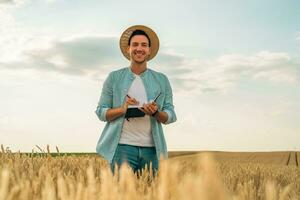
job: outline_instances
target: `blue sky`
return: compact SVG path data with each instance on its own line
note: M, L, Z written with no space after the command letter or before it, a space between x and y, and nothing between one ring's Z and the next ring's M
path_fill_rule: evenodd
M216 1L133 1L129 2L115 1L107 1L19 0L0 0L0 88L1 92L0 117L0 143L9 146L12 150L31 151L37 145L44 147L49 144L52 149L57 146L63 151L93 152L104 125L94 114L101 90L103 81L110 71L128 66L128 62L122 55L118 46L119 35L129 26L137 24L144 24L154 29L160 38L160 50L158 56L148 63L148 67L165 73L169 78L173 88L175 109L178 116L178 122L164 127L167 144L170 150L215 150L238 151L263 151L300 149L300 125L298 121L300 117L300 24L299 1L242 1L232 0L224 2Z

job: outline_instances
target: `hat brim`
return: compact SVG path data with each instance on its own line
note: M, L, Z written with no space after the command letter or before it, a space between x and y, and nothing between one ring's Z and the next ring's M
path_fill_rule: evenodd
M159 49L159 41L158 37L154 31L150 28L142 25L136 25L128 28L123 32L120 38L119 44L121 51L125 57L129 60L130 60L130 56L127 52L128 44L129 39L133 31L137 30L141 30L145 32L148 36L151 42L151 51L149 56L147 60L148 61L155 57Z

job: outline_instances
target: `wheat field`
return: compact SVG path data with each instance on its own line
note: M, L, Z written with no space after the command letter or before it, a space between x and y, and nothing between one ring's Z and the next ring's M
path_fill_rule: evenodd
M160 162L158 175L154 178L151 171L144 171L138 176L131 171L127 165L123 165L119 171L113 176L106 161L94 154L78 155L69 155L58 153L54 156L50 152L48 146L48 152L26 154L9 152L2 147L0 155L0 200L14 200L18 199L27 200L39 199L44 200L94 200L99 199L138 200L145 199L150 200L185 199L209 199L213 200L222 199L281 199L300 199L300 170L298 166L298 152L242 153L218 152L207 152L170 154L170 158Z

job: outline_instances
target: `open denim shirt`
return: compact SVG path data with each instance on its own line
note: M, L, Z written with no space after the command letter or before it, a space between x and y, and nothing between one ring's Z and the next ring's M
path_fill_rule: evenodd
M108 121L106 118L107 109L121 107L125 102L127 93L135 77L129 66L110 73L104 82L100 99L97 108L95 112L101 121L107 122L98 141L96 149L97 153L106 159L110 163L111 163L120 138L125 115L117 118L112 121ZM146 69L140 76L145 87L148 103L152 100L160 93L161 93L156 102L160 111L165 111L168 115L168 120L163 124L168 124L176 121L177 119L174 109L171 86L167 76L162 73L150 69ZM167 148L161 123L157 121L154 117L150 117L151 121L151 128L158 159L159 160L161 155L164 159L168 157Z

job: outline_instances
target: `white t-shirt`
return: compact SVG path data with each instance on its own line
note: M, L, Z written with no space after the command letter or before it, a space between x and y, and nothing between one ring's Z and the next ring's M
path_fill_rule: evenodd
M124 144L126 144L138 146L145 146L149 147L154 146L153 138L152 135L150 117L149 115L145 115L144 117L133 118L129 118L129 122L125 118L122 129L121 136L119 143ZM142 80L139 75L135 75L136 77L133 82L130 88L129 87L128 95L133 98L135 98L138 102L139 100L139 104L140 108L143 104L143 103L147 103L147 96L145 88L143 83ZM130 106L130 105L127 107L138 107L136 106Z

